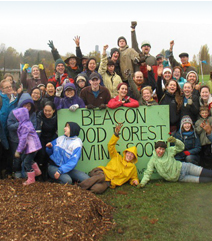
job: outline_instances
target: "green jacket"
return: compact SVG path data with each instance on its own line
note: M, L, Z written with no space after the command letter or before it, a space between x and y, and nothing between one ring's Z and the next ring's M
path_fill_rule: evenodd
M178 161L175 160L174 156L178 153L183 151L185 146L183 142L177 139L176 140L175 146L168 147L162 157L158 157L154 149L153 154L148 163L147 168L141 181L142 186L145 186L148 181L149 181L154 170L155 167L157 171L161 177L168 181L174 181L172 182L178 181L180 174L182 166L182 162Z

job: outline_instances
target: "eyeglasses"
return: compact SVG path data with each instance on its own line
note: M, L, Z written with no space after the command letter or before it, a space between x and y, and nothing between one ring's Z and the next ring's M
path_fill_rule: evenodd
M13 87L11 86L7 86L7 87L2 88L4 89L9 89Z

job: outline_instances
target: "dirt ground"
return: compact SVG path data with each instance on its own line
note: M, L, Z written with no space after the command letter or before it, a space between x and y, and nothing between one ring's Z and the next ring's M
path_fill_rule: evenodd
M99 240L103 234L114 226L112 216L113 208L109 206L93 194L87 191L81 189L75 185L63 185L54 183L40 182L27 186L22 185L23 180L4 179L6 180L0 180L0 240L53 240L69 240L73 241L86 240Z

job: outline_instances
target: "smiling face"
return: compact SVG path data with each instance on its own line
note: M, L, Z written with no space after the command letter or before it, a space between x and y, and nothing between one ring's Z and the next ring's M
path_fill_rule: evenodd
M68 137L70 137L70 126L71 125L67 124L66 125L64 128L64 135Z
M119 56L120 56L118 51L115 51L112 56L111 59L112 60L115 62L118 60Z
M187 78L187 81L191 83L193 86L196 82L197 78L195 73L190 73Z
M53 109L50 105L46 105L43 110L43 112L46 118L52 118L53 114L54 114L55 110L53 110Z
M61 63L60 63L56 66L56 70L59 74L63 74L65 70L65 66Z
M137 86L141 86L144 81L143 74L142 72L138 71L136 72L135 73L133 79L135 83Z
M40 71L38 67L34 67L32 70L32 75L34 79L39 79L40 77Z
M126 97L127 96L128 88L124 83L123 85L121 85L118 91L119 97L120 100Z
M166 71L163 75L163 77L167 82L171 79L172 75L169 71Z
M75 67L77 63L77 62L76 58L70 58L68 64L71 68Z
M88 64L88 68L91 72L95 72L94 71L96 68L96 61L92 59L91 59Z
M191 96L193 89L190 83L188 82L184 84L183 88L183 92L185 96L186 98L187 96L187 98Z
M89 80L89 82L93 91L98 91L99 90L100 80L100 79L95 78L91 80Z
M145 89L147 90L143 90L142 95L143 99L146 101L150 101L152 96L152 94L149 90Z
M38 89L34 89L31 94L31 96L33 100L34 101L38 101L40 99L41 95L40 90Z
M204 119L206 119L209 115L209 111L207 110L204 110L200 111L200 116Z
M184 132L185 130L187 132L191 130L191 125L192 127L191 123L186 123L184 124L183 125Z
M184 56L180 58L181 60L182 65L183 64L187 64L188 62L188 57Z
M175 81L171 80L167 86L166 88L167 90L170 94L174 94L175 93L177 89L177 85Z
M204 87L206 88L202 88L200 94L201 98L205 101L209 101L208 100L210 96L210 93L208 89L209 88Z
M73 97L75 94L75 93L74 89L68 88L65 92L65 96L69 98Z
M9 80L5 81L2 83L1 89L2 93L7 95L11 95L13 92L12 86Z
M180 79L181 75L181 73L180 69L176 68L173 72L173 77L177 79L177 80Z
M126 161L128 162L132 161L135 157L135 156L132 152L126 151L125 156Z
M156 155L159 157L163 157L164 153L165 153L166 149L162 147L159 147L155 149Z
M46 89L46 93L50 96L54 96L55 92L55 88L51 83L47 83Z

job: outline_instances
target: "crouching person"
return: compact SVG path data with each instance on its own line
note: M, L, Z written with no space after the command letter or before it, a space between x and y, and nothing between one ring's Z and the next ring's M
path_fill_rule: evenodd
M100 166L92 170L89 174L90 178L80 183L79 185L82 189L86 189L91 191L91 192L100 194L104 192L108 187L115 188L116 186L120 186L129 181L131 185L138 185L139 182L137 174L137 170L135 164L137 161L137 149L135 146L127 149L123 151L123 157L118 153L115 147L116 144L119 139L119 133L122 126L121 124L118 124L115 129L115 133L110 140L108 144L108 149L111 160L109 162L106 166Z
M160 141L156 142L155 147L153 154L148 163L147 168L142 179L140 183L137 188L144 187L150 179L151 175L155 168L161 177L163 177L167 181L177 182L175 181L184 182L191 182L195 183L206 182L212 182L212 170L209 170L191 163L176 161L174 157L176 154L183 151L185 146L183 142L171 136L167 141L171 143L175 143L175 146L168 147L164 141Z
M59 137L53 141L46 144L46 152L50 157L51 161L48 167L48 172L50 177L55 180L63 184L67 183L71 184L75 181L82 181L90 177L83 172L75 169L75 165L76 166L81 156L82 145L82 141L78 136L80 131L80 127L77 123L73 122L67 122L64 129L64 135Z

